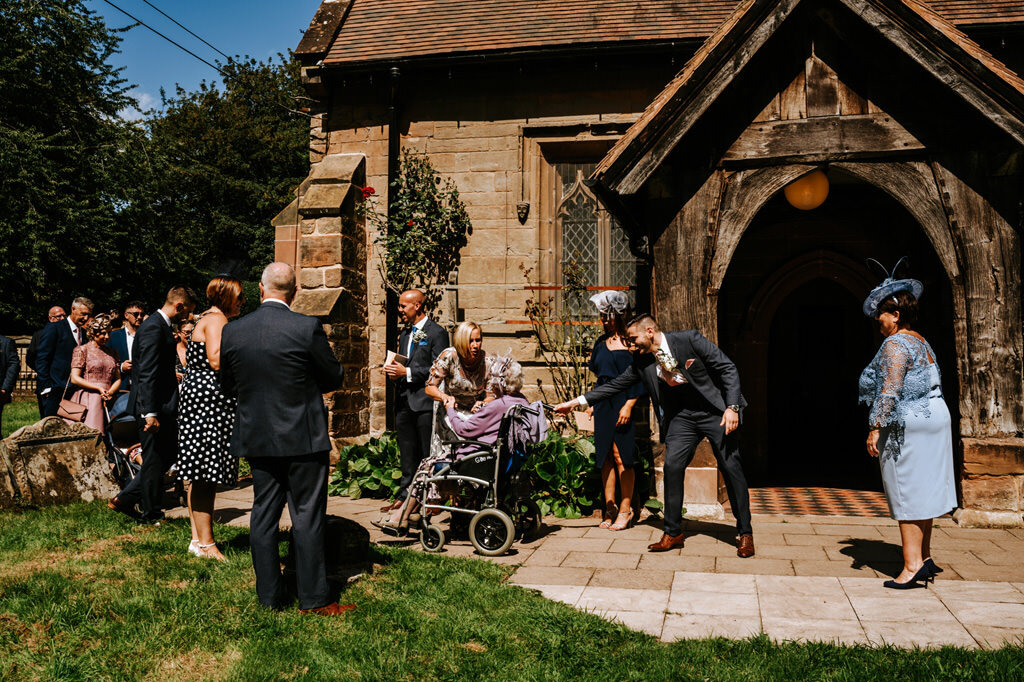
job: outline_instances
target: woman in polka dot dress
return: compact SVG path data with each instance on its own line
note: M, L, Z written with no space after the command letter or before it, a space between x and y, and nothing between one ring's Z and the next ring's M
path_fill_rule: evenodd
M219 381L221 333L229 318L239 315L244 301L240 280L218 275L208 285L206 295L211 307L199 319L187 347L187 373L181 385L178 421L179 429L179 455L177 466L179 476L190 483L188 497L192 534L189 552L199 557L224 560L213 538L212 519L216 485L235 485L237 481L238 461L229 452L229 443L235 418L236 400L223 394Z

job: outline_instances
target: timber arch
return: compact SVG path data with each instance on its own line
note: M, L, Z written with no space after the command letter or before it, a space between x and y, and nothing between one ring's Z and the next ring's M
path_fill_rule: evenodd
M720 296L731 283L732 264L751 225L787 184L817 167L885 193L895 215L907 213L929 244L936 277L948 293L948 306L940 322L951 343L944 376L957 377L958 445L963 458L961 523L1024 526L1024 346L1021 315L1020 193L1024 190L1024 79L919 4L900 0L748 0L715 32L608 154L590 179L596 192L644 244L653 267L651 302L666 328L696 328L718 341ZM865 229L874 242L843 250L826 240L806 247L859 255L885 246L887 234ZM761 276L783 278L786 261L775 262L769 248L753 256L780 271ZM853 294L840 286L841 298ZM828 209L809 212L820 218Z

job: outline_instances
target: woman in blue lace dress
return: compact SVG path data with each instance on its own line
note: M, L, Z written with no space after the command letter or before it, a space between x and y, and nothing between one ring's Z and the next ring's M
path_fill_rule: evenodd
M950 413L943 398L939 371L932 348L922 336L910 328L917 318L919 296L924 286L916 280L894 280L890 277L867 298L863 311L878 321L884 340L876 356L860 376L860 399L871 406L867 447L869 454L879 458L885 492L893 517L899 522L904 560L903 570L895 579L884 583L885 587L903 589L916 586L919 581L930 582L941 570L930 557L930 541L933 519L950 511L957 504L954 480Z

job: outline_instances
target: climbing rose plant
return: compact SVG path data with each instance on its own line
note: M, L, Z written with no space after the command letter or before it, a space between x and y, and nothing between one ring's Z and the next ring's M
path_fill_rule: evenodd
M398 177L390 187L392 194L391 215L388 207L372 187L365 187L356 211L376 233L375 241L380 259L379 269L386 288L397 294L410 288L421 288L426 296L428 309L439 303L451 273L459 266L461 249L465 246L472 227L467 211L452 180L440 176L425 155L405 151L402 156Z

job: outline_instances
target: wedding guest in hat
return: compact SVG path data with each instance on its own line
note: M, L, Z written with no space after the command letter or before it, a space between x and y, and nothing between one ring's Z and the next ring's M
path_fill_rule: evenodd
M931 558L930 545L933 518L949 512L957 503L954 480L950 413L943 397L940 374L933 349L923 336L912 328L918 318L918 303L924 285L916 279L896 279L888 273L886 279L870 293L863 305L865 315L876 320L884 339L879 351L859 378L860 400L870 406L867 448L869 454L879 459L885 493L893 516L899 522L904 560L904 568L895 579L883 583L886 588L905 589L925 585L942 571Z
M600 527L618 531L627 528L633 520L632 500L634 487L634 455L636 451L632 410L639 397L645 394L642 383L637 383L628 389L603 402L599 402L588 409L594 420L595 461L601 472L605 509ZM595 388L605 385L628 369L632 363L632 356L625 340L625 325L629 317L629 303L627 295L621 291L603 291L589 298L600 314L604 334L595 341L588 367L597 378ZM619 500L616 499L616 480L618 480Z

